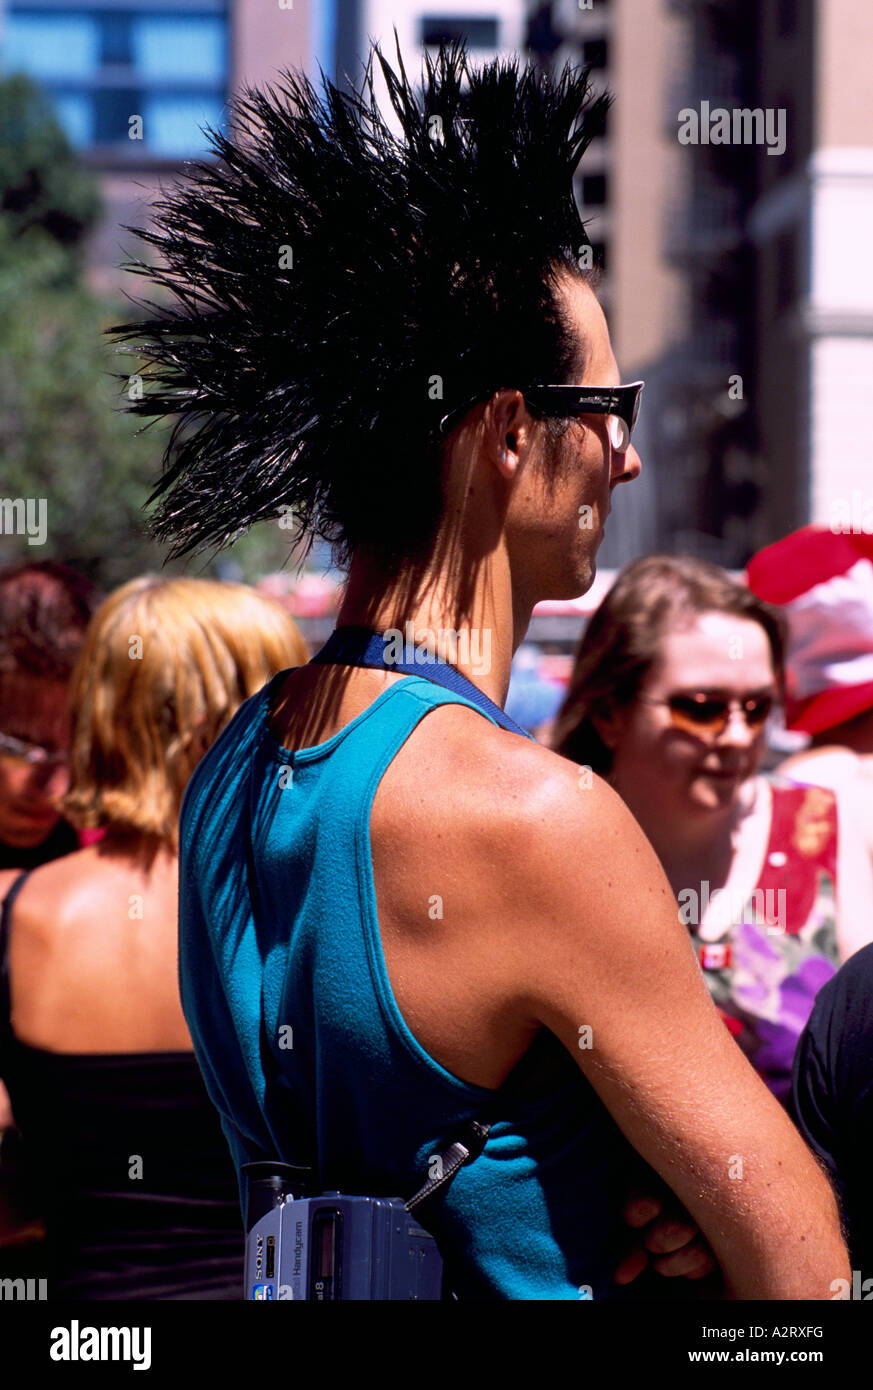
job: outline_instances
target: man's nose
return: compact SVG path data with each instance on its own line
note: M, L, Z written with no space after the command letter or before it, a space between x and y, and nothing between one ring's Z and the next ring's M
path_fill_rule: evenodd
M642 462L639 455L632 444L622 453L613 450L612 463L612 481L613 485L623 482L630 482L639 476L642 466Z

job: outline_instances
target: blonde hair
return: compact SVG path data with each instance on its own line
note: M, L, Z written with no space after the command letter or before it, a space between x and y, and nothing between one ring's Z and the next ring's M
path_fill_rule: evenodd
M188 578L163 579L149 574L129 582L109 596L93 615L73 676L71 696L75 719L70 761L71 783L63 804L64 814L79 827L107 826L156 837L177 847L177 820L185 787L200 757L230 721L243 701L260 689L280 669L306 664L309 658L306 642L290 615L276 602L243 585Z

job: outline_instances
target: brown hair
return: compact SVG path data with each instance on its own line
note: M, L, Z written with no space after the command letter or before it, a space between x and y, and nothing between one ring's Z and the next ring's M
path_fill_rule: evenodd
M96 591L90 580L67 566L53 561L18 564L0 572L0 673L22 671L36 676L63 681L69 680L95 605Z
M612 755L597 732L592 717L633 702L656 660L666 631L677 619L689 621L706 612L720 612L760 623L768 637L780 695L784 694L785 623L782 615L714 564L690 557L654 555L635 561L623 569L591 619L579 645L569 688L554 725L552 745L555 751L604 775L610 770Z
M71 696L75 720L71 757L71 782L63 813L79 827L107 826L157 838L176 846L178 816L185 787L202 753L216 739L242 703L280 670L309 661L307 645L290 615L277 603L242 585L190 578L164 579L150 575L133 580L110 595L95 613L73 676Z

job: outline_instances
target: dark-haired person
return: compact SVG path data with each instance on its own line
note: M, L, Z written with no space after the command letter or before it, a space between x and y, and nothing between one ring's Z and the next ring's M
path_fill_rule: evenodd
M787 1100L794 1051L817 992L845 958L873 938L873 876L855 825L839 822L834 794L817 786L800 787L758 775L767 717L783 691L783 627L779 614L713 564L689 558L654 555L626 566L593 616L580 643L568 691L554 728L555 750L605 777L627 804L657 852L678 902L680 919L690 930L708 988L743 1050L780 1100Z
M869 1179L873 1157L873 944L860 949L820 991L795 1053L790 1110L802 1134L831 1173L840 1200L852 1264L852 1284L837 1279L833 1285L832 1298L873 1300L873 1193Z
M214 1110L205 1094L179 1001L176 951L178 882L176 840L179 806L191 770L243 701L285 664L306 659L306 646L293 620L279 604L243 586L200 579L143 576L112 593L95 613L73 677L74 730L67 812L79 825L106 830L102 840L60 861L17 876L0 874L0 1072L8 1087L36 1202L47 1233L37 1274L46 1277L49 1299L240 1298L242 1238L233 1171ZM14 1278L18 1251L7 1251L4 1266ZM0 1184L0 1246L6 1235Z
M69 854L79 848L79 835L61 813L60 805L69 782L69 681L91 614L96 591L88 579L67 566L51 561L18 564L0 571L0 869L29 869ZM0 1166L9 1179L16 1166L12 1114L5 1088L0 1080Z
M69 679L92 612L95 591L89 580L55 561L19 565L0 572L0 868L33 868L79 848L76 832L61 816L60 803L68 785L69 721Z
M281 674L242 710L193 775L181 818L180 969L186 1018L236 1163L271 1157L311 1167L320 1187L408 1197L421 1186L433 1155L470 1119L489 1117L488 1141L421 1216L439 1238L453 1289L463 1299L608 1297L623 1238L621 1209L642 1155L686 1207L713 1247L731 1290L742 1298L827 1298L829 1282L847 1267L831 1191L796 1132L726 1032L707 994L658 861L621 801L600 779L582 789L577 768L527 737L509 736L502 711L512 659L538 599L574 597L590 587L613 489L640 472L631 439L641 384L622 385L602 311L590 285L571 177L604 105L588 101L585 77L569 69L556 79L505 62L474 69L461 50L429 57L421 89L383 63L393 109L390 125L367 80L359 94L319 93L297 76L238 109L239 138L170 197L151 239L167 259L158 275L179 290L178 308L126 330L154 361L157 388L140 413L190 415L167 474L159 528L179 552L231 539L257 517L296 513L305 537L325 536L349 574L335 636L307 666ZM744 1182L730 1179L731 1154L747 1157Z

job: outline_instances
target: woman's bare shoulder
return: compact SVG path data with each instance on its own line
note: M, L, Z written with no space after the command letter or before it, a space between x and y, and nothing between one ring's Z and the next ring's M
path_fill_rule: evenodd
M41 935L92 926L97 922L108 926L114 917L127 918L130 897L151 889L164 890L172 898L176 888L175 859L162 861L147 874L132 856L108 855L97 844L79 850L32 870L15 903L16 930L38 929Z

